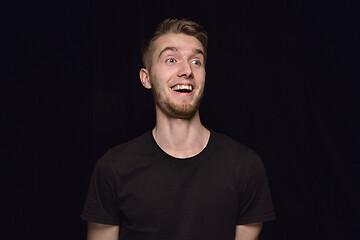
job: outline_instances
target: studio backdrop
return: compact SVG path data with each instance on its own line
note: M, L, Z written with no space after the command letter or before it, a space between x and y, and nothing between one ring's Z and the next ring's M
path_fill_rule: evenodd
M355 239L358 235L359 199L359 82L359 36L356 6L349 6L342 2L316 1L217 1L182 2L160 1L84 1L60 1L9 3L6 8L5 48L6 116L7 121L6 150L6 172L4 196L8 204L2 206L11 228L6 228L15 239L86 239L86 224L80 218L91 173L95 163L108 149L136 137L153 128L155 123L154 105L150 91L142 87L139 78L141 63L140 44L142 39L148 36L159 22L166 18L187 18L203 25L208 32L209 40L205 95L200 108L201 120L206 127L228 135L258 152L266 167L278 220L264 224L260 240L284 240Z

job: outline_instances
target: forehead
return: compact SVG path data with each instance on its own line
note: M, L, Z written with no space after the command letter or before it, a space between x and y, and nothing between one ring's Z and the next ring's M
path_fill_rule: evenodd
M155 52L159 53L160 52L164 49L168 47L173 47L179 49L179 51L193 51L197 49L199 49L203 51L203 47L200 41L196 38L195 37L180 33L169 33L161 36L157 39L154 42L154 48Z

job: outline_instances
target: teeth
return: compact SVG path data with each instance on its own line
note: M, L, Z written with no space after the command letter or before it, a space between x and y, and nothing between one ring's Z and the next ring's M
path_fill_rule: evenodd
M177 90L186 90L184 89L191 91L192 91L193 87L190 85L177 85L171 88L171 89L176 91Z

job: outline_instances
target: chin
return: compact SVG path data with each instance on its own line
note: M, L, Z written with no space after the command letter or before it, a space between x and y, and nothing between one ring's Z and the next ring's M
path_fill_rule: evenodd
M164 114L172 118L185 119L190 119L194 117L194 116L198 111L198 105L183 104L182 106L176 105L174 104L164 103L162 104L157 104L158 106Z
M193 118L198 111L203 95L203 91L201 91L199 95L194 97L196 98L194 100L189 103L181 103L174 101L169 97L163 96L165 95L160 93L162 92L156 90L156 88L152 88L153 96L157 108L167 116L172 118L183 119L189 119Z

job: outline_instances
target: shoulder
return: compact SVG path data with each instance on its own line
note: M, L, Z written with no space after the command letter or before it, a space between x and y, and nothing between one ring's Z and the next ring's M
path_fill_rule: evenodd
M150 132L146 132L146 133L131 140L111 148L98 160L97 165L104 165L108 167L115 168L121 167L125 168L131 165L132 166L140 161L146 161L146 157L145 159L144 156L148 156L151 151L151 139L149 136Z
M267 177L265 167L262 160L258 154L252 149L248 147L234 139L223 134L215 133L214 143L218 157L220 161L225 173L234 173L235 181L237 184L237 188L242 190L246 189L250 186L256 188L256 184L262 184L267 182Z
M241 157L250 158L259 158L258 154L254 151L254 150L235 139L224 134L213 131L211 131L214 143L214 148L226 155L233 155Z
M211 131L213 140L213 149L215 154L222 158L222 162L226 162L233 166L241 166L241 168L251 168L262 167L262 162L260 157L254 150L233 138L228 136L224 134L213 131Z
M109 149L106 154L107 154L113 157L121 156L126 155L133 154L140 151L140 150L145 148L148 147L149 143L149 132L146 132L146 133L131 140L118 145Z

